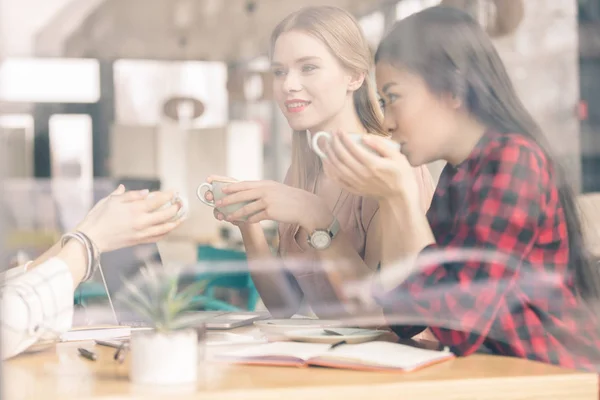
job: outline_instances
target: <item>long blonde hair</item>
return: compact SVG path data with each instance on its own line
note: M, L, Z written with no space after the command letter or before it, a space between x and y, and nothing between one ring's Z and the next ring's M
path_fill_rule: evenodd
M317 6L304 8L291 14L278 24L271 35L271 56L277 40L283 33L290 31L302 31L315 37L327 46L331 53L336 57L343 67L352 72L365 74L364 84L353 94L355 110L362 124L368 133L384 136L388 136L382 125L382 115L369 73L373 66L373 57L369 46L356 19L348 12L340 8L329 6ZM292 161L287 179L289 185L308 190L309 183L319 171L321 162L317 155L311 150L307 140L305 131L295 131L292 137Z

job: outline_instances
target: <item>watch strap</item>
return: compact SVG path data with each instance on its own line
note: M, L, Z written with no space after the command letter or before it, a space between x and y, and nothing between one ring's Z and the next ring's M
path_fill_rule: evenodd
M333 220L331 224L327 230L331 238L332 239L334 239L336 237L340 230L340 224L337 218L334 216Z

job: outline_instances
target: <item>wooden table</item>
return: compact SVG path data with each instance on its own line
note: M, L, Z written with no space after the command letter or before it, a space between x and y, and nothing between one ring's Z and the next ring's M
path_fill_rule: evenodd
M525 360L479 354L428 367L419 371L405 374L345 371L331 369L240 366L204 361L200 367L198 383L192 387L175 389L137 386L129 383L127 362L121 365L112 360L113 349L97 346L98 361L94 362L79 357L76 349L83 343L62 343L44 352L20 356L4 363L3 380L6 398L12 400L37 399L59 400L110 399L156 399L160 398L193 399L254 399L258 400L279 399L291 400L298 399L389 399L479 399L509 400L514 399L571 399L598 399L598 378L597 374L566 370L553 366ZM86 342L85 347L94 345Z

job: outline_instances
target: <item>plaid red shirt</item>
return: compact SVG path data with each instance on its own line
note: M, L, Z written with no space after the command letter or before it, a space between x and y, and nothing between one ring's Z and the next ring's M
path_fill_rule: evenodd
M409 321L423 326L398 326L393 328L400 337L411 337L428 326L439 341L458 355L467 355L486 347L492 353L532 359L579 369L598 370L600 366L600 340L595 317L574 294L572 271L568 266L569 252L565 218L553 177L552 169L540 148L532 141L521 135L488 133L480 141L468 159L456 167L448 165L443 171L427 216L437 243L427 247L419 256L419 269L396 289L382 298L390 324L394 324L394 315L400 318L399 322ZM463 254L465 249L484 250L483 254Z

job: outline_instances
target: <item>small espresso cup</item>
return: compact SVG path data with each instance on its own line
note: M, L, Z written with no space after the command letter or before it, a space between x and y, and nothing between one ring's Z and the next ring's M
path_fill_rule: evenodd
M313 151L320 157L324 159L328 156L320 149L319 144L319 139L324 138L328 141L332 139L332 134L328 132L324 131L320 131L313 135L311 141ZM350 133L346 135L354 142L375 155L380 155L374 149L369 146L365 145L362 140L365 134L357 133ZM386 141L390 148L395 151L399 151L400 147L398 143L388 139Z
M226 196L223 192L223 188L228 185L237 182L234 180L215 180L211 183L206 182L199 185L196 192L198 199L203 203L211 207L215 208L220 212L227 217L229 216L246 205L250 203L249 201L232 204L222 207L216 207L214 202L222 199ZM206 200L204 196L207 191L211 191L213 195L213 201ZM240 220L247 220L245 217Z

